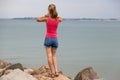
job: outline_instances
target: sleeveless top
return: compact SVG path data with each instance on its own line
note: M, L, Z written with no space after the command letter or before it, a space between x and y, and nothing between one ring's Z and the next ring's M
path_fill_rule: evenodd
M57 34L58 23L59 23L58 19L56 19L54 20L49 17L48 18L48 19L46 23L46 38L57 38L58 35Z

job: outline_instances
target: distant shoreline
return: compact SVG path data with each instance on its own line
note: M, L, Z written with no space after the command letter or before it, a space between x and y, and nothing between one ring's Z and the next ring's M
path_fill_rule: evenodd
M88 21L120 21L120 19L116 18L62 18L65 20L75 20ZM8 19L13 20L35 20L37 18L35 17L26 17L18 18L20 17L16 18L0 18L0 20L4 20Z

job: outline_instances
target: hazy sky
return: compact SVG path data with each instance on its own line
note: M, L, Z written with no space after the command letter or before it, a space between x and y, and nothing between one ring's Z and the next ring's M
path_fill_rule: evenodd
M59 15L65 18L81 18L85 17L90 18L120 18L120 0L0 0L0 18L5 18L22 17L36 17L44 15L46 12L47 14L47 8L50 3L54 3L56 5Z

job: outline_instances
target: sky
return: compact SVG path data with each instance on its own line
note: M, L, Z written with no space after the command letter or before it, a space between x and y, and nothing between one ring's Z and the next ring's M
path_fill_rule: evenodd
M49 4L54 3L56 5L59 16L63 17L64 18L120 18L120 0L0 0L0 18L7 18L24 17L38 17L43 15L47 13L48 12L48 8L47 10Z

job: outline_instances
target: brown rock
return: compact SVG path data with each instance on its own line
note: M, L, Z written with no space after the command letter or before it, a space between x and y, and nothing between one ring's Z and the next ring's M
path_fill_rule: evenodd
M70 79L64 75L61 74L57 77L52 78L50 77L44 76L40 74L41 75L34 75L34 77L38 80L72 80Z
M35 75L34 77L38 80L55 80L52 78L48 77L38 74L40 75Z
M87 67L89 68L86 68L79 72L76 76L74 80L90 80L99 79L99 77L98 77L96 72L94 71L92 67Z
M10 65L12 64L1 60L0 61L0 69L2 69L8 66L9 65Z
M34 71L32 75L35 75L48 73L50 72L49 68L46 66L44 65L39 68L32 68Z
M8 69L10 70L6 70L4 73L5 75L10 73L12 70Z
M50 70L47 66L44 65L42 66L37 70L39 70L39 74L45 73L48 72L49 74Z
M70 79L64 75L63 74L59 74L59 76L53 79L56 80L72 80Z
M34 74L31 74L38 80L72 80L70 79L64 75L63 76L62 72L60 73L58 77L53 77L55 78L48 77L48 76L50 72L50 69L46 66L45 65L41 66L41 67L37 69L38 68L34 68L35 71Z

